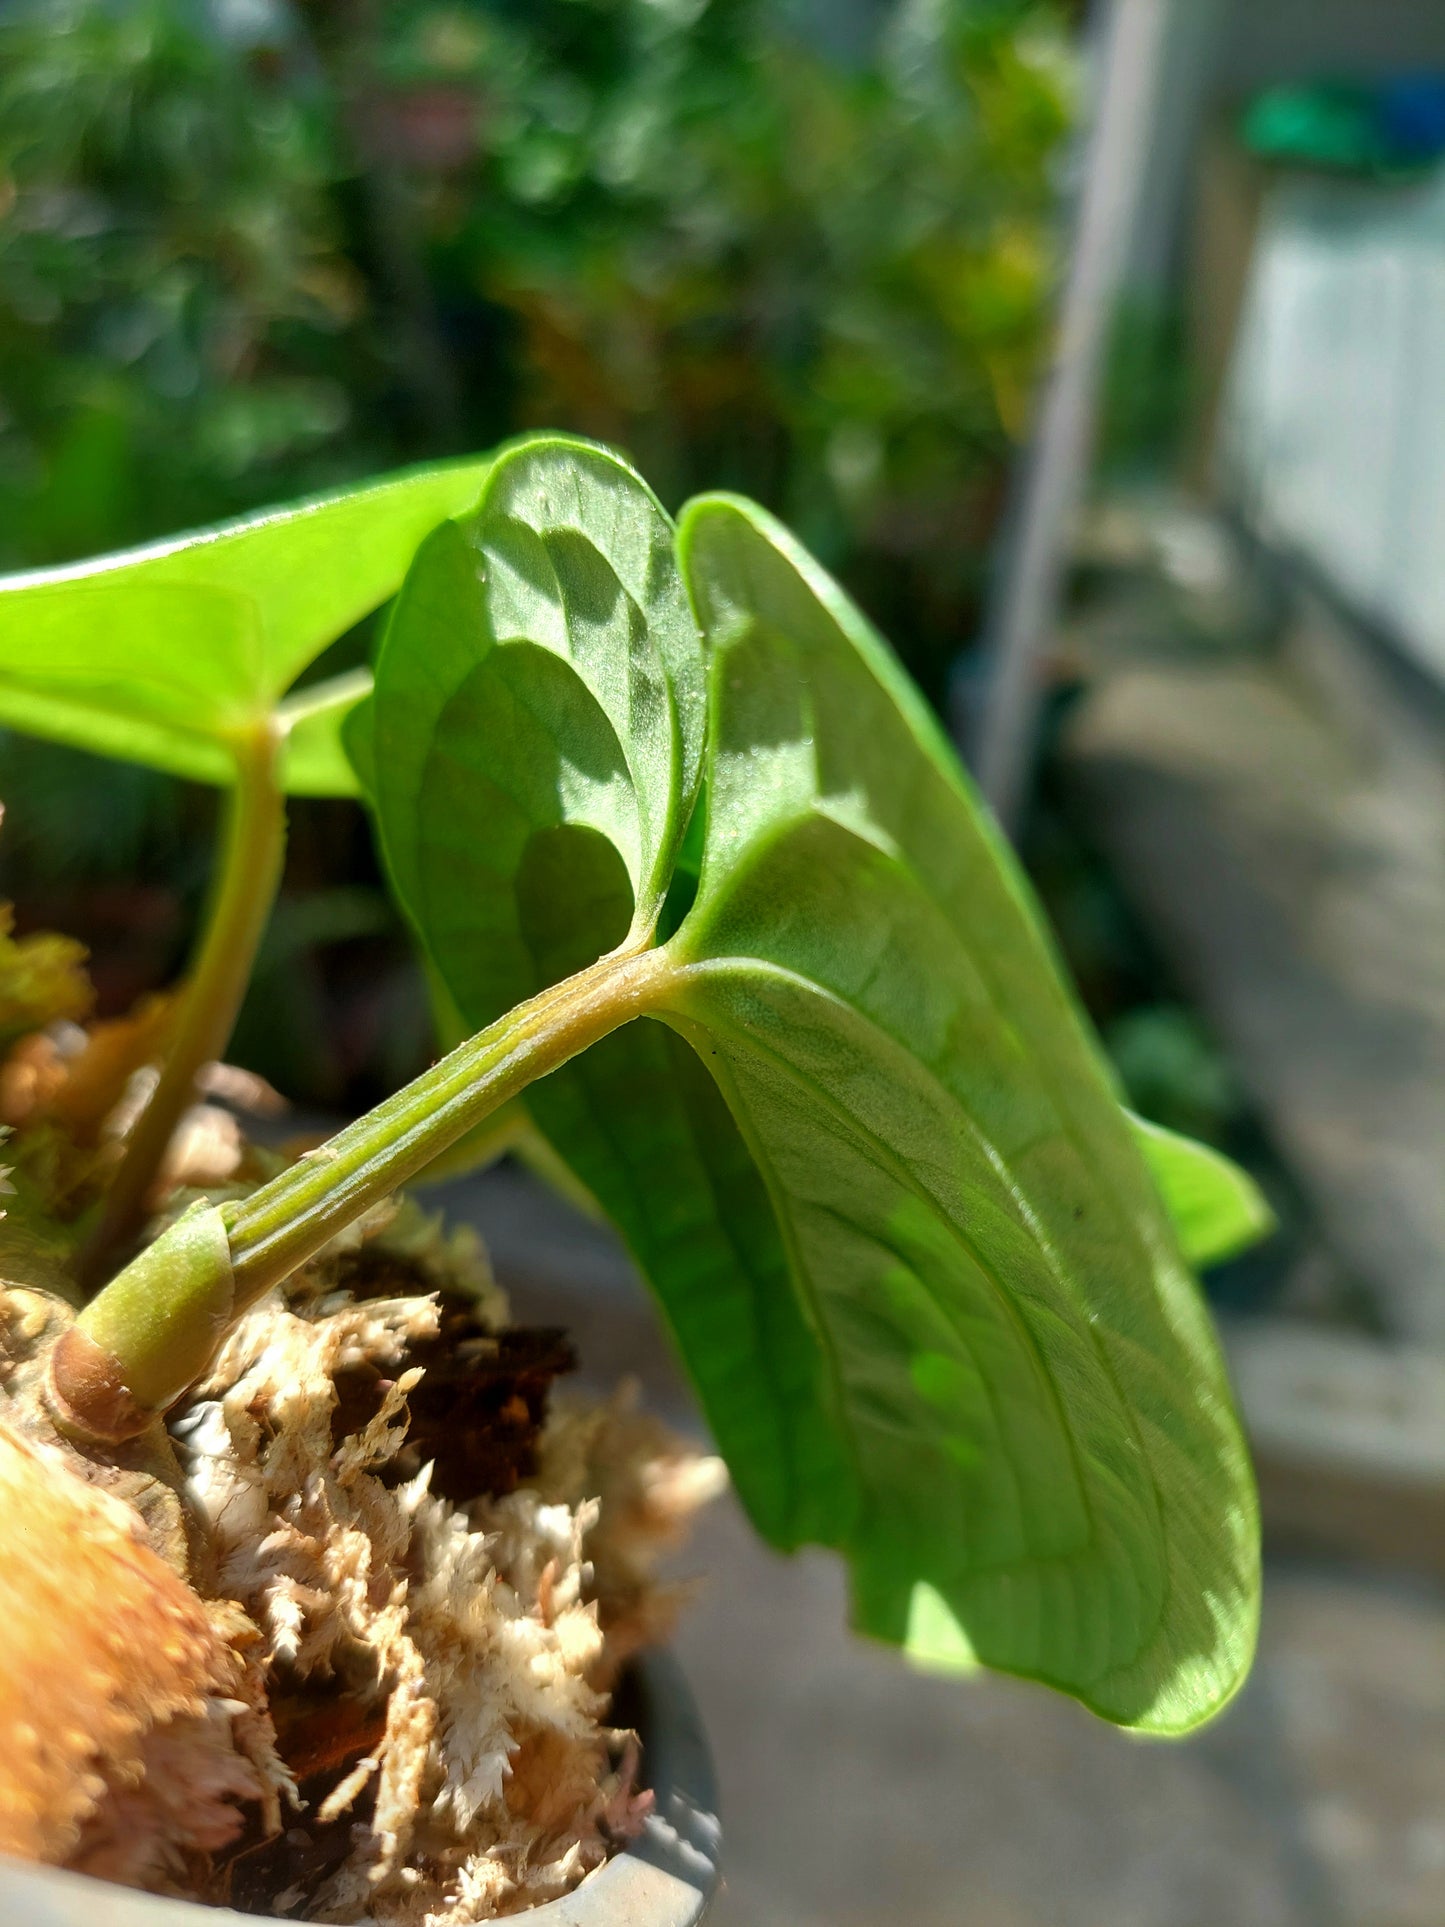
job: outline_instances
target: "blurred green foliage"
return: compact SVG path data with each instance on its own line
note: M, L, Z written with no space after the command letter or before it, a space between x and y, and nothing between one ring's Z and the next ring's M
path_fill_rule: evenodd
M1104 1041L1131 1107L1174 1132L1186 1126L1208 1143L1224 1144L1247 1110L1243 1091L1220 1047L1193 1010L1176 1002L1143 1003L1114 1019L1104 1031Z
M309 483L318 455L345 434L355 415L355 326L365 294L347 263L332 203L336 175L318 101L258 68L172 0L110 6L97 0L54 0L9 14L0 32L0 516L10 565L68 558L248 507L270 489Z
M704 486L737 486L775 508L856 590L936 692L943 665L967 637L984 547L996 518L1012 437L1023 425L1050 280L1054 157L1066 125L1067 69L1056 9L1035 4L906 4L886 10L864 58L833 60L781 24L779 10L726 1L665 5L542 5L519 30L499 7L476 57L479 71L511 76L484 125L483 191L439 197L436 216L456 284L478 288L508 319L516 353L519 419L554 420L629 447L669 500Z
M59 559L205 520L405 458L484 445L530 424L571 428L625 446L671 500L702 486L736 485L776 508L848 580L933 687L971 625L980 565L1036 364L1051 273L1055 166L1071 97L1066 7L1054 0L838 0L815 11L745 0L49 0L7 11L0 38L0 540L10 565Z

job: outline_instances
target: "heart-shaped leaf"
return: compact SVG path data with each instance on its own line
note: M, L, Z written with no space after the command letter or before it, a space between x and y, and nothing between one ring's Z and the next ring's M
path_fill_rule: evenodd
M724 497L695 503L683 521L681 564L711 652L705 797L683 848L696 780L698 643L681 625L661 554L668 525L635 477L610 458L556 441L517 451L493 477L474 521L430 539L398 603L379 664L370 749L383 844L398 889L460 1011L477 1025L609 950L666 939L652 1010L528 1092L535 1123L621 1228L660 1299L752 1517L775 1544L823 1541L849 1560L857 1625L937 1665L981 1662L1052 1682L1116 1721L1183 1731L1223 1704L1248 1665L1257 1605L1257 1525L1250 1474L1208 1321L1131 1130L1051 956L1025 886L915 691L842 594L762 511ZM648 555L648 595L598 590L636 577L607 547ZM656 721L660 686L677 721L671 761Z
M0 723L79 747L220 785L234 780L231 741L265 719L292 720L281 700L303 670L338 636L395 591L425 533L475 501L488 464L470 461L419 469L115 556L0 579ZM297 700L284 772L288 789L316 793L355 790L354 778L336 737L342 714L366 691L364 679L338 680L325 701L314 691Z

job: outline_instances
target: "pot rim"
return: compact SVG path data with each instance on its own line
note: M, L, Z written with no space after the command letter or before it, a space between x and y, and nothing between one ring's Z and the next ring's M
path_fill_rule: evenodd
M572 1893L510 1918L540 1927L697 1927L708 1911L719 1881L720 1830L712 1764L700 1718L681 1667L668 1652L641 1653L627 1668L654 1806L638 1837L588 1877ZM264 1919L278 1920L122 1888L79 1874L0 1856L0 1918L16 1927L92 1927L102 1907L107 1927L260 1927Z

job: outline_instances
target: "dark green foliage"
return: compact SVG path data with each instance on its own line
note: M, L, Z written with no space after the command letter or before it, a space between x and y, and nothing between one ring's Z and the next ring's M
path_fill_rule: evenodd
M983 545L994 523L1012 436L1022 427L1051 276L1053 164L1067 120L1067 40L1055 0L942 0L934 6L799 10L748 0L659 6L651 0L385 1L371 9L278 3L230 39L201 0L60 0L13 10L0 33L0 272L0 506L11 563L55 560L243 509L395 461L484 445L542 419L626 446L669 501L708 484L740 487L784 513L894 630L931 687L971 628Z
M345 251L334 196L337 174L324 100L202 29L203 12L171 0L48 0L44 5L8 9L0 33L0 371L7 409L0 434L0 520L8 563L55 561L232 512L328 478L355 445L355 418L367 397L351 339L365 292Z

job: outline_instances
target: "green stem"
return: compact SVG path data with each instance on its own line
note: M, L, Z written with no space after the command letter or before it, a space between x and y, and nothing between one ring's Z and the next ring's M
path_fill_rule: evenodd
M237 780L228 795L223 860L181 1002L176 1029L156 1088L129 1136L120 1166L107 1193L100 1218L78 1262L81 1283L91 1288L102 1282L143 1225L151 1192L177 1124L194 1097L197 1076L206 1064L220 1057L228 1044L279 884L285 847L285 799L279 780L280 733L269 720L236 741Z
M316 1254L335 1234L412 1177L471 1128L530 1085L642 1011L668 965L662 953L650 950L637 954L614 954L527 1002L457 1048L413 1082L241 1202L225 1207L238 1312Z
M133 1425L161 1403L149 1388L164 1387L166 1403L205 1367L197 1352L217 1342L225 1327L272 1287L314 1256L336 1235L506 1102L607 1034L651 1008L671 966L664 951L613 954L516 1008L462 1045L402 1090L243 1200L204 1214L225 1224L230 1268L218 1263L215 1242L200 1219L183 1219L107 1285L76 1321L86 1349L52 1371L52 1402L74 1430L100 1437L116 1436L117 1423Z

